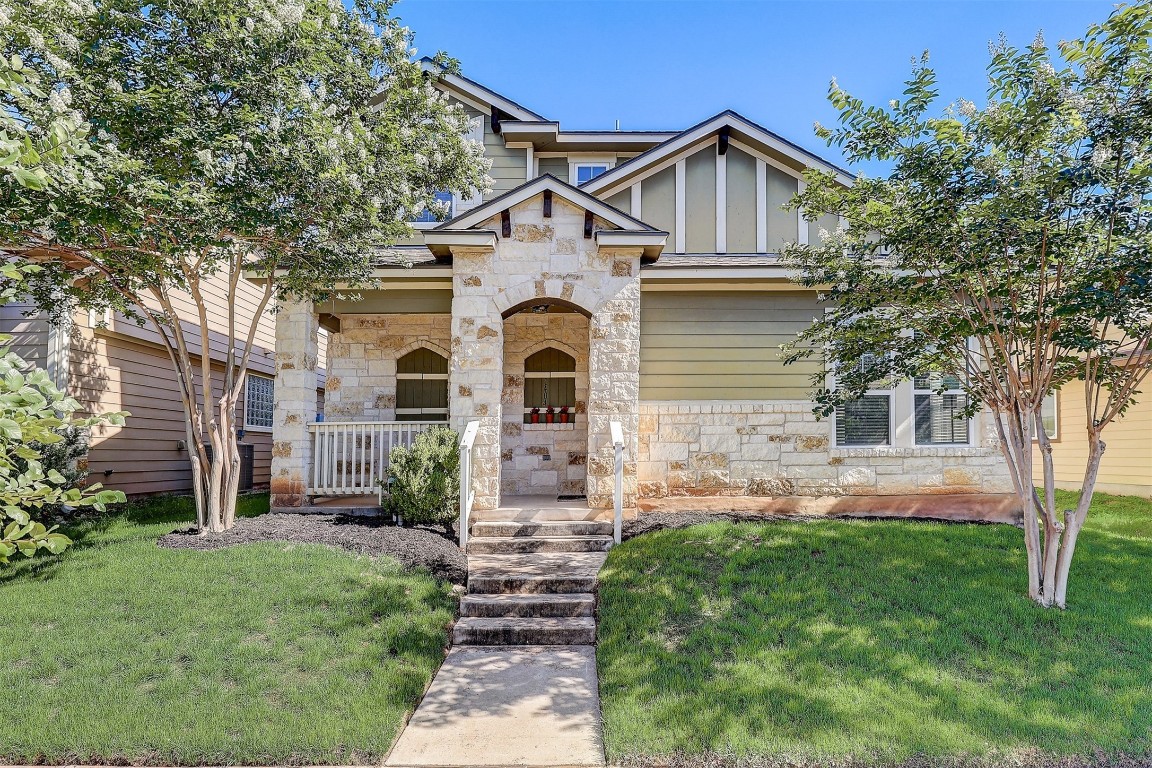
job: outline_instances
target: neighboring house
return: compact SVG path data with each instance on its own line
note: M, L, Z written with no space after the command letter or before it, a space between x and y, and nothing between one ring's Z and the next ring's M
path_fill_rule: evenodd
M1152 394L1146 391L1132 407L1120 418L1105 428L1102 434L1106 447L1100 466L1096 487L1101 492L1152 497ZM1086 433L1086 411L1084 383L1072 380L1046 402L1045 427L1052 440L1056 487L1076 491L1081 488L1088 455L1088 443ZM1043 482L1043 470L1038 458L1033 479L1040 486Z
M816 292L792 284L777 255L788 242L811 242L838 225L834 218L811 223L782 208L802 185L803 170L814 166L852 184L850 174L729 110L682 131L570 131L466 78L438 72L426 64L438 87L471 111L474 135L493 162L491 194L454 197L448 222L419 221L419 238L379 255L373 289L359 291L361 299L284 305L277 319L277 399L271 484L274 506L304 506L310 498L372 493L389 446L431 423L446 422L459 430L478 420L473 481L477 509L494 508L511 495L585 496L593 510L611 506L614 481L610 423L622 424L625 448L625 505L656 497L808 495L901 496L1010 493L1011 488L987 415L957 420L965 396L958 392L940 394L926 377L872 393L828 420L816 421L808 395L811 375L822 370L819 361L784 367L778 349L824 310ZM308 424L320 324L333 331L327 348L326 422Z
M90 479L133 496L156 493L178 493L192 491L191 473L183 408L172 363L151 325L140 326L120 314L75 313L71 328L54 327L31 307L16 304L0 307L0 332L14 335L14 351L29 362L48 371L58 386L76 398L88 412L130 411L125 427L97 426L90 435L88 465ZM242 477L242 488L267 487L270 472L275 383L274 339L275 323L270 311L260 321L239 412L241 454L244 466L252 469ZM211 358L222 361L225 353L226 321L222 311L227 299L222 283L210 280L204 288L211 326ZM258 290L250 284L241 282L236 304L240 326L245 329L258 304ZM189 336L194 356L200 353L195 307L189 301L176 298L179 312L193 332ZM315 413L308 413L309 420L321 411L322 367L313 383ZM221 379L215 377L218 392Z

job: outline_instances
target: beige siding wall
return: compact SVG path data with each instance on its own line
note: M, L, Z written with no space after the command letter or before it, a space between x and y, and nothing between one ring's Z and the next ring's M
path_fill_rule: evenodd
M726 237L727 251L731 253L756 253L757 202L756 197L756 159L750 155L735 148L730 148L726 154Z
M744 292L684 292L644 291L642 298L641 323L641 400L805 400L811 387L809 375L821 369L821 363L809 361L785 367L780 358L779 345L791 340L821 311L814 292L786 291Z
M89 465L92 480L123 491L129 495L186 492L191 490L191 475L188 451L179 447L187 439L182 405L171 362L161 349L134 339L84 327L74 328L71 355L71 389L87 412L129 411L130 415L124 427L102 426L94 428L90 442ZM254 445L254 481L257 486L267 486L271 456L271 433L247 430L243 442ZM238 414L238 424L244 423L243 394ZM214 376L216 395L220 392L221 379Z
M1104 437L1107 447L1102 460L1096 489L1105 492L1152 497L1152 396L1146 393L1123 417L1105 428ZM1074 381L1064 386L1058 394L1058 436L1053 442L1053 456L1058 488L1079 489L1087 460L1087 440L1085 436L1085 411L1083 382ZM1039 484L1043 483L1042 467L1037 459L1034 479Z
M716 146L710 146L687 158L685 165L685 237L686 253L711 253L716 251Z

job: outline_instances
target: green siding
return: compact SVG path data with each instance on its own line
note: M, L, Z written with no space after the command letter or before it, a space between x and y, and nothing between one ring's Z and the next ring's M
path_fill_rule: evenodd
M675 167L670 167L643 180L642 185L642 221L658 229L669 233L666 251L673 252L676 240L675 223Z
M796 243L798 236L798 217L796 212L784 210L783 206L797 193L797 179L771 166L766 167L767 224L767 247L769 253L780 253L787 244Z
M725 156L727 180L726 189L726 241L727 251L731 253L752 253L756 251L756 161L754 157L734 148L729 148Z
M493 190L483 199L488 200L523 184L526 179L526 149L507 149L503 138L492 131L490 115L484 115L476 109L465 106L470 117L484 116L484 134L485 156L493 162L489 174L493 180Z
M714 253L716 242L716 175L715 163L716 149L714 145L688 157L685 164L685 191L686 195L685 218L685 245L687 253Z
M451 314L452 293L451 288L441 290L433 289L401 289L379 290L364 289L358 293L362 297L358 300L338 298L324 303L320 308L324 311L337 314ZM398 277L403 277L403 270L396 270Z
M606 199L605 202L610 205L625 213L630 213L631 193L631 189L626 189Z
M567 158L540 158L538 161L538 167L539 175L551 174L562 181L568 182L569 172L569 164Z
M785 367L780 358L780 345L794 339L822 310L814 292L790 291L740 292L683 292L645 291L642 298L641 331L640 398L644 400L752 400L807 399L811 388L810 375L823 369L819 361L807 361Z

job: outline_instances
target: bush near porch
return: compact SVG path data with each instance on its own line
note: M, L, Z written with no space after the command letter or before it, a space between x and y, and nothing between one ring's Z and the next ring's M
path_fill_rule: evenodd
M405 572L390 558L371 559L323 546L275 542L243 545L207 552L160 548L156 539L194 519L190 500L169 498L131 507L119 516L72 526L75 546L60 557L29 560L0 571L0 599L8 608L0 628L0 687L10 694L0 724L0 763L110 762L117 764L286 764L379 762L442 660L455 605L449 587L422 573ZM268 495L241 498L241 515L267 512Z
M1022 533L1014 527L901 522L715 523L642 535L613 550L601 575L598 663L609 762L687 765L745 764L964 765L1150 765L1152 756L1152 500L1097 495L1083 533L1068 612L1047 611L1026 600ZM1064 495L1060 507L1072 506L1073 494Z

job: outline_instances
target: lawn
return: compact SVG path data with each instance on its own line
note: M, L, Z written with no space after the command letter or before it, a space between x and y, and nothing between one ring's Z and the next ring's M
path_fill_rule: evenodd
M389 558L370 559L317 545L253 544L206 552L157 548L155 539L192 519L188 501L170 499L136 507L121 516L71 529L77 545L59 557L28 560L0 572L0 599L6 607L0 629L0 687L8 693L0 725L0 762L96 761L201 764L341 763L380 760L443 657L454 606L449 588L422 574L405 573ZM256 514L267 509L267 495L245 499L242 514Z
M1152 755L1152 501L1099 495L1079 541L1066 612L1042 609L1027 601L1022 532L1012 527L876 521L843 521L729 524L720 522L641 536L611 551L599 589L599 671L608 761L661 763L671 756L686 762L814 763L857 760L870 765L908 764L1043 764L1058 756L1136 756L1135 766Z

